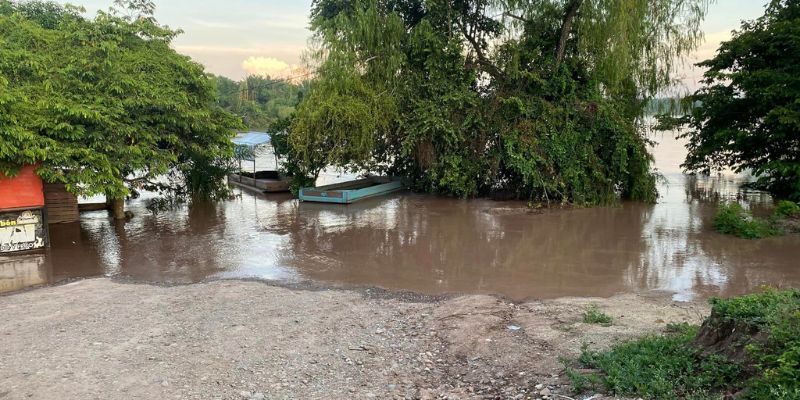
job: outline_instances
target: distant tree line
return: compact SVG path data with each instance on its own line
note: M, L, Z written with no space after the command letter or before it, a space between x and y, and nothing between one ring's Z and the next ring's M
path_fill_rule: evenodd
M654 97L648 103L645 112L647 116L666 115L673 115L685 113L684 103L680 97L675 98L671 97Z
M251 75L238 82L223 76L210 75L217 89L218 95L218 104L226 110L242 118L243 122L248 129L259 131L273 131L275 125L280 120L290 118L293 114L297 105L302 99L308 88L308 81L296 83L286 79L275 79L265 76Z

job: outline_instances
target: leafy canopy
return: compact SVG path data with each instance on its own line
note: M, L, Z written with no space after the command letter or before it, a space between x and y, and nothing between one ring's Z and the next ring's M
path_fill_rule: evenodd
M318 78L298 108L289 139L299 157L298 164L308 166L333 165L359 171L371 171L402 175L418 190L464 196L494 195L548 201L604 204L620 197L649 201L656 199L655 185L641 117L650 98L670 84L673 64L698 44L706 0L396 0L376 1L315 0L312 5L311 26L314 33L313 61L317 63Z
M201 66L170 48L171 41L179 32L160 25L153 17L153 2L143 0L120 2L108 12L100 12L92 19L83 18L78 9L62 7L53 2L32 2L16 3L0 0L0 172L13 175L22 164L39 164L38 172L46 181L63 183L75 194L104 194L117 199L127 195L131 187L168 188L179 192L210 196L224 189L219 179L226 168L222 160L231 154L230 136L240 122L216 105L214 87ZM168 174L178 179L171 182L162 178Z

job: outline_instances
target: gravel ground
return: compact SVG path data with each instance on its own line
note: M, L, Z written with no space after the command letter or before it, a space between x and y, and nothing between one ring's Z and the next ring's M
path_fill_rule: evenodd
M185 286L167 287L123 283L101 278L0 296L0 399L364 399L373 398L448 399L605 398L600 394L573 395L566 384L559 357L575 356L584 342L600 348L619 340L662 330L668 322L697 322L708 310L704 303L672 303L664 293L630 294L607 299L565 298L556 300L513 303L491 296L464 296L441 299L429 299L365 290L310 290L276 287L262 282L220 281ZM610 328L582 323L582 313L591 302L616 319Z

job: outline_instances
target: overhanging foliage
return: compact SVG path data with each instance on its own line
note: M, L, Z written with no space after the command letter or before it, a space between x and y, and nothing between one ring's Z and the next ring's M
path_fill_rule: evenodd
M604 203L623 198L651 201L657 196L641 117L649 99L672 82L671 73L675 61L696 47L700 38L699 24L706 9L704 0L541 0L537 1L441 0L318 0L313 3L311 25L315 35L314 58L319 64L318 77L298 109L289 138L302 166L326 165L403 175L419 190L468 197L494 194L547 202Z

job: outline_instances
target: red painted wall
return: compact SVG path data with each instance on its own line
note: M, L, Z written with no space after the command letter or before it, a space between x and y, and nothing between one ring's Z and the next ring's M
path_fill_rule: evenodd
M35 166L30 165L22 168L18 175L10 178L0 173L0 209L18 208L25 207L36 207L45 205L42 180L39 176L35 174Z

